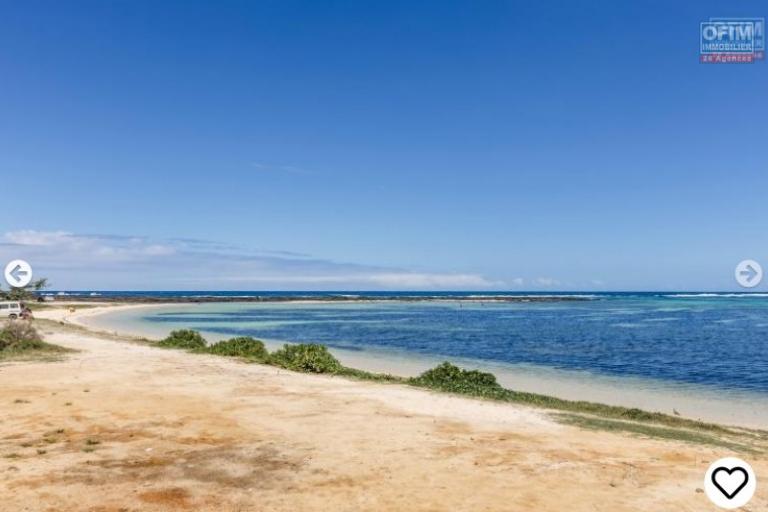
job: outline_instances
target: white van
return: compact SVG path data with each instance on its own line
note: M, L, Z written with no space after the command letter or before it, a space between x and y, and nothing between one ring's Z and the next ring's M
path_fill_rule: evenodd
M21 317L22 310L21 306L19 302L13 302L9 301L7 302L0 302L0 319L10 318L11 319L15 319Z

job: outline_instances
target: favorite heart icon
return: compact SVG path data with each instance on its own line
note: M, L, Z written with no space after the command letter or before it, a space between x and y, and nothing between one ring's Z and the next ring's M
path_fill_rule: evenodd
M730 468L719 466L711 474L711 480L715 487L729 500L733 499L749 482L749 473L743 468L738 466Z
M718 507L729 510L737 509L745 506L753 498L757 484L757 478L751 466L745 461L736 457L725 457L712 462L709 466L704 478L704 489L708 498Z

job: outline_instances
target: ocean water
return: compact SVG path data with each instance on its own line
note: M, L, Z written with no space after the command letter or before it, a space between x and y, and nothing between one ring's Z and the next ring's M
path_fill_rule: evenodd
M344 350L422 356L431 358L471 360L492 364L532 365L554 369L584 371L597 376L638 378L768 394L768 294L704 294L684 293L602 294L580 294L590 300L543 302L471 302L466 300L405 302L395 301L354 302L212 303L182 305L125 313L134 317L123 320L145 325L155 334L182 327L200 330L217 338L246 335L269 340L321 343Z

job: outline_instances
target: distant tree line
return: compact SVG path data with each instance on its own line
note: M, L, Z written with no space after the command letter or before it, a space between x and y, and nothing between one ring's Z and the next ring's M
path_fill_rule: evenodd
M48 278L41 278L31 282L26 287L12 287L8 290L4 290L0 287L0 300L14 300L23 301L36 300L41 290L45 289L48 285Z

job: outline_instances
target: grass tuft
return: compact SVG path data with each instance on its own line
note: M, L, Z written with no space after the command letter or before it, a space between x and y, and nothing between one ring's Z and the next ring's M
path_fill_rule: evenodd
M46 346L41 337L30 321L18 320L9 320L0 332L0 350L22 351L31 350L38 350Z
M283 348L276 351L270 356L270 363L290 370L314 373L328 373L335 374L340 372L343 368L339 361L329 352L326 346L317 344L299 344L291 345L285 344Z
M399 376L388 374L375 373L348 367L343 367L335 374L337 375L358 380L391 383L404 383L408 380Z
M201 351L205 349L207 344L206 341L198 331L186 329L172 331L165 339L157 342L157 345L164 348L172 348Z
M723 436L714 435L710 432L703 432L686 428L676 428L645 423L641 420L630 421L618 420L568 413L557 413L554 418L561 423L577 426L584 429L629 433L654 438L680 441L714 446L738 452L756 453L759 452L751 446Z
M9 320L0 331L0 361L39 360L49 361L58 360L57 355L71 350L44 342L42 338L31 322L23 320Z
M218 342L208 347L207 352L217 355L235 357L241 357L256 361L265 362L269 359L269 354L262 341L249 337L235 337L228 340Z

